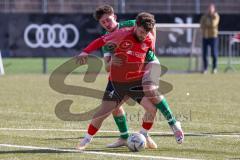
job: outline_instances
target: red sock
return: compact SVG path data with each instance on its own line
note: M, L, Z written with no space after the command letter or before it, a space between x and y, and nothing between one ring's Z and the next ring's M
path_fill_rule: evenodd
M143 120L142 127L146 130L150 130L153 124L153 122L144 122Z
M91 124L90 124L88 128L88 134L92 136L95 135L98 130L98 129Z

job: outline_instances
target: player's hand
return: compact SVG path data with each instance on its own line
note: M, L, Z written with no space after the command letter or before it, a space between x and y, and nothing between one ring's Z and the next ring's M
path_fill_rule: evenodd
M80 54L76 56L76 62L77 64L81 64L82 65L87 63L88 54L85 52L81 52Z
M112 56L111 59L111 64L117 66L121 66L123 64L123 60L122 59L115 56Z

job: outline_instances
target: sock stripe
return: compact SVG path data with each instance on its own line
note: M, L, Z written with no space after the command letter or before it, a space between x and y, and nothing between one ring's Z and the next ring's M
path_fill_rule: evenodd
M120 132L120 135L124 135L128 134L128 130L127 132Z

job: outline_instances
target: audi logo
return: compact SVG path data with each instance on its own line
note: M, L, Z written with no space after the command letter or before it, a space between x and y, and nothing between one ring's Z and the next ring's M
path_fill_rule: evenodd
M68 24L64 25L58 24L51 25L47 24L37 25L39 24L31 24L25 29L24 34L24 40L27 45L28 46L32 48L42 47L45 48L53 47L58 48L63 47L70 48L76 45L79 39L79 33L77 28L72 24ZM73 39L71 35L71 40L69 40L70 35L68 35L71 31L73 34ZM35 38L31 38L34 34Z

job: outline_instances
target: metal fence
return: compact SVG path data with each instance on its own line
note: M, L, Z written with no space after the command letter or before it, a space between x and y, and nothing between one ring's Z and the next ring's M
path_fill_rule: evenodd
M219 64L222 65L222 64L227 65L225 69L225 71L231 70L235 70L235 69L234 65L239 64L240 64L240 43L231 43L231 41L233 37L236 33L239 33L239 31L220 31L219 34L219 57L226 57L225 60L219 61Z
M222 57L228 57L229 55L229 51L231 51L231 53L230 53L232 57L240 57L240 45L237 43L235 43L231 45L230 43L232 38L235 34L240 32L240 31L220 31L219 34L219 56Z

